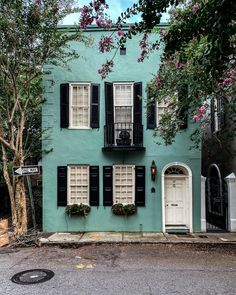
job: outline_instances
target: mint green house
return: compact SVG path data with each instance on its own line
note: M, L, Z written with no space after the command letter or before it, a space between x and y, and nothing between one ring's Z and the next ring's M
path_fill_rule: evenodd
M172 146L157 145L153 133L158 124L161 115L165 109L165 105L153 105L147 115L146 106L147 96L145 89L152 76L157 70L161 59L157 52L142 63L136 63L140 53L139 36L127 41L126 48L118 52L115 58L114 70L104 82L97 72L107 58L114 53L100 54L96 45L102 34L110 34L95 27L90 27L86 33L92 36L94 43L93 47L78 46L82 57L69 63L70 72L64 68L49 66L44 69L51 72L44 77L45 101L43 109L43 127L47 133L43 142L43 150L53 150L43 156L43 231L134 231L164 232L169 231L201 231L201 156L199 151L189 148L191 144L189 136L193 128L193 124L189 118ZM86 217L71 217L65 214L66 204L90 204L91 210ZM137 212L130 216L116 216L111 209L115 203L136 204Z

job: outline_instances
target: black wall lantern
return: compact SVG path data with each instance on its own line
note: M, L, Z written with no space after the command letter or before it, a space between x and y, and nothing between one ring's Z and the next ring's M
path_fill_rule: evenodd
M156 174L157 172L157 168L154 160L153 160L150 168L151 170L151 180L154 181L155 181Z

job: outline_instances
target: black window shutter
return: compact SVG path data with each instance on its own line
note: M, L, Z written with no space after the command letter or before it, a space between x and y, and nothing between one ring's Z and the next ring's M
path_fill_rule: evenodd
M111 83L105 82L105 99L106 117L106 125L115 123L114 122L114 111L113 94L113 84Z
M221 129L225 126L226 117L225 116L225 102L222 98L218 98L219 102L218 103L219 121L220 130Z
M113 204L113 178L112 174L113 168L112 166L104 166L103 169L103 205L106 206L112 206Z
M99 166L90 166L90 205L93 206L99 206Z
M106 119L106 129L107 131L105 136L107 137L105 141L109 144L114 144L114 110L113 91L113 84L108 82L105 82L105 109L106 115L105 113Z
M135 205L138 206L145 206L145 166L136 166L135 169Z
M142 82L136 82L138 83L134 83L134 107L133 105L134 113L134 123L139 124L141 125L142 123L142 89Z
M216 128L215 123L215 101L213 97L211 100L211 132L214 133Z
M155 100L151 100L152 98L150 93L150 89L148 85L147 90L147 129L155 129L156 127L156 102Z
M66 206L67 204L67 166L58 166L57 169L57 206Z
M98 84L91 84L91 98L90 115L90 127L93 128L99 128L99 107L100 89L100 85Z
M67 83L60 85L60 127L63 128L68 128L69 126L69 84Z
M183 85L179 90L178 95L178 99L180 103L180 108L178 111L178 119L182 122L179 127L179 129L186 129L188 125L187 126L188 116L188 110L187 103L188 89L188 85Z

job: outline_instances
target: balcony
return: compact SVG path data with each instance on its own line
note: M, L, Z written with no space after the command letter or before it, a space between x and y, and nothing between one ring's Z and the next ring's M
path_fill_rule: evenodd
M143 125L135 123L115 123L113 124L109 124L104 126L104 145L103 150L146 150L143 146Z

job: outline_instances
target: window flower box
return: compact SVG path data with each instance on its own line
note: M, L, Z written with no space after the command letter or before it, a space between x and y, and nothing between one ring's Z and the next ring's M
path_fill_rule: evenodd
M128 204L116 203L118 204L114 204L111 209L112 209L113 214L121 216L128 216L136 214L137 210L137 207L133 204Z
M80 204L67 205L65 209L65 213L69 216L84 216L86 217L89 213L91 210L91 209L89 205L83 204L82 203Z

